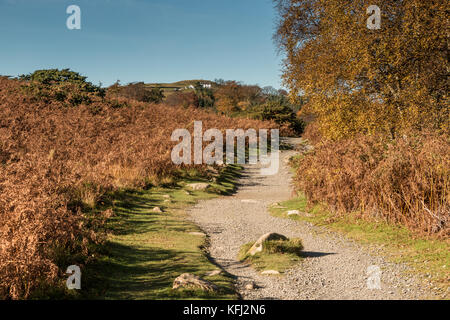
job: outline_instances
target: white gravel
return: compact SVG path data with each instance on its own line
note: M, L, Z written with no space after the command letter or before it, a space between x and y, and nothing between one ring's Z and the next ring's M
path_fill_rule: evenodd
M272 203L287 200L292 196L292 189L290 185L291 174L285 160L296 152L294 150L281 151L280 171L274 176L260 176L258 166L247 166L238 191L235 195L200 202L189 211L190 218L208 235L210 242L209 252L213 260L222 268L236 277L236 286L243 299L287 299L291 300L306 299L415 299L434 298L428 282L417 276L413 276L405 265L389 263L380 255L337 234L304 222L274 217L269 214L268 207ZM275 232L290 237L301 238L304 244L305 258L283 275L279 276L262 275L251 267L236 260L240 248L243 244L254 241L267 232ZM367 268L373 265L379 266L381 273L381 289L369 289L367 285ZM255 289L249 289L249 283L255 283ZM299 143L298 139L289 139L291 143Z

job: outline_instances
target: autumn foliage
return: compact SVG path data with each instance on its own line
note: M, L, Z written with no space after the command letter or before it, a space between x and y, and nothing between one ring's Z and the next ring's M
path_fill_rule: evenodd
M103 237L98 228L111 215L108 211L88 219L83 211L84 207L93 207L105 192L125 187L150 187L160 177L174 174L179 168L171 162L171 151L176 142L171 142L170 138L173 130L179 128L193 129L193 120L202 120L204 129L213 128L272 128L274 124L254 120L232 119L192 108L180 108L163 105L141 103L133 100L117 100L114 96L100 97L95 92L85 93L89 100L76 106L57 99L45 90L45 97L28 89L33 83L0 78L0 290L0 298L27 298L38 286L55 284L63 275L67 266L61 263L63 256L76 257L82 255L85 263L89 253L90 244L103 241Z
M316 145L314 150L304 155L298 161L297 175L295 181L296 187L307 195L310 201L326 203L331 211L338 215L354 212L363 218L406 226L418 234L446 238L450 237L450 138L431 132L421 132L408 135L387 143L381 135L361 136L350 139L323 142Z
M430 128L449 132L448 75L447 2L442 0L423 1L419 0L401 1L277 0L280 17L276 38L280 47L286 54L283 78L294 99L301 93L308 98L302 112L313 112L317 116L321 133L327 138L336 139L352 136L359 133L368 134L383 132L395 138L402 130ZM365 10L371 5L378 5L381 11L381 30L370 30L365 23L369 17Z
M302 0L275 0L279 15L279 23L275 37L280 48L286 55L283 78L293 100L301 98L306 102L300 113L313 116L314 121L307 127L305 135L315 144L315 149L300 159L296 180L297 187L308 195L310 201L326 203L335 213L356 212L362 217L402 224L419 233L448 238L450 217L449 160L450 148L449 129L450 109L448 105L448 60L447 13L448 3L442 0L380 1ZM381 11L381 30L367 29L367 7L377 5Z

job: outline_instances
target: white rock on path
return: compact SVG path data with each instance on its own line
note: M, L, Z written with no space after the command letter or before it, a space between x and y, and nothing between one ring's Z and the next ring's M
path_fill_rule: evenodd
M210 185L207 183L194 183L192 184L188 184L187 187L193 190L199 191L203 191L207 189Z
M275 270L266 270L260 273L263 275L279 275L280 273L279 271Z
M300 211L298 210L291 210L286 213L288 214L286 215L291 216L295 215L300 216Z
M243 203L255 203L253 204L259 203L257 200L249 199L244 199L240 201Z
M206 236L206 234L199 232L189 232L190 235L201 236Z
M254 290L255 288L256 287L254 282L249 282L245 284L244 288L247 290Z

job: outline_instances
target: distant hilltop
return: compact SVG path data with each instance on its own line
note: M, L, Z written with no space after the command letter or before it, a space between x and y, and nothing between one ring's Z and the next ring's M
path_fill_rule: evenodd
M171 83L154 83L144 84L148 87L152 88L157 87L162 89L165 91L174 91L191 90L195 89L196 84L200 83L204 88L212 88L218 85L214 81L206 80L182 80L184 81L180 81Z

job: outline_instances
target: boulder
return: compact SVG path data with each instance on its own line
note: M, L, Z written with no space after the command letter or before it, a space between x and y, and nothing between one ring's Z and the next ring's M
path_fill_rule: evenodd
M218 287L214 284L195 275L187 273L183 273L185 274L182 274L174 280L173 285L173 289L185 288L188 289L198 289L206 291L217 291Z
M292 211L288 211L287 214L289 216L299 216L312 217L313 215L309 213L305 212L301 212L297 210L290 210Z
M246 291L247 290L254 290L256 287L254 282L250 282L246 283L244 287Z
M154 207L152 211L158 213L162 213L163 212L160 207Z
M253 256L257 253L262 251L263 249L263 244L265 241L282 240L288 240L288 238L283 235L276 233L267 233L260 237L249 250L247 253Z
M189 232L190 235L201 236L207 236L203 233L199 232Z
M198 191L203 191L207 189L210 185L207 183L191 183L193 184L188 184L187 187L193 190Z
M244 203L250 203L254 204L258 203L258 201L253 199L242 199L241 202Z
M260 273L263 275L279 275L280 273L279 271L275 270L266 270Z

